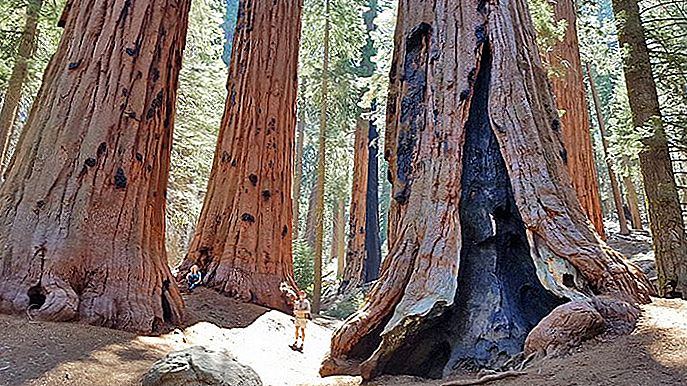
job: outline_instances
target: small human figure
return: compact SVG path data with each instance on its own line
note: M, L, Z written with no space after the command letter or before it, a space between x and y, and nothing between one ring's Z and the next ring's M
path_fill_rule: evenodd
M311 312L311 307L309 302L306 298L306 293L302 290L298 290L298 300L295 301L293 307L295 319L295 337L296 339L291 347L295 350L302 351L305 338L305 330L308 320L312 319ZM299 337L301 341L300 346L298 346Z
M201 284L202 276L201 271L200 273L199 268L197 265L193 265L190 270L186 277L188 286L189 292L192 292L194 288L200 285Z

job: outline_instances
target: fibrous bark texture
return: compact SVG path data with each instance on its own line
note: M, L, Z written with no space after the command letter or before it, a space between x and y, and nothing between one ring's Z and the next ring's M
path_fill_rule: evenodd
M13 130L18 108L21 98L23 85L28 75L28 65L35 51L37 32L37 25L43 0L29 0L27 4L25 25L20 38L16 57L12 72L10 76L2 107L0 111L0 172L4 171L6 165L8 161L9 143L12 136Z
M564 161L568 169L578 198L583 209L601 237L605 239L603 217L590 131L590 122L586 99L582 65L581 64L576 25L576 5L574 0L553 1L554 17L556 21L565 20L566 24L565 33L561 41L554 45L549 55L549 60L556 73L551 79L552 90L554 95L557 109L563 111L560 121L565 149Z
M451 3L416 0L402 0L399 5L389 102L387 108L387 157L395 202L390 217L398 222L390 233L391 247L381 276L369 294L367 302L334 333L330 354L323 363L321 375L359 370L365 380L383 372L438 376L481 367L497 368L522 349L527 333L548 313L566 299L583 299L599 293L644 302L649 301L649 283L641 272L604 244L582 210L564 164L565 154L555 108L534 40L534 33L524 0L503 0L496 3L459 1Z
M272 2L241 1L232 54L228 84L228 95L204 205L189 252L181 268L182 275L193 264L197 264L204 273L204 284L232 297L245 301L286 310L287 304L279 289L280 282L284 281L293 286L292 241L292 213L291 186L294 134L296 121L295 110L297 84L296 77L302 0Z
M164 244L164 212L178 75L185 40L189 0L91 2L75 0L65 18L65 30L57 52L51 61L0 192L0 238L2 265L0 281L0 311L24 313L28 307L36 318L60 321L79 319L86 323L139 332L150 332L166 321L177 323L181 320L183 303L169 270Z
M681 296L687 299L687 239L666 136L662 121L644 30L640 18L637 0L613 0L613 8L616 18L619 42L624 53L623 60L625 77L634 127L640 127L650 133L641 139L643 147L639 153L640 167L648 206L649 220L658 272L658 291L660 296Z

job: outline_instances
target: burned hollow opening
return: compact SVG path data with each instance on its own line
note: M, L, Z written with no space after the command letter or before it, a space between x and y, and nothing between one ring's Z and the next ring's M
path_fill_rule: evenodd
M564 300L545 290L538 279L527 241L524 225L516 206L507 169L489 119L489 87L492 61L489 46L485 42L473 91L468 118L465 125L461 183L460 219L462 235L458 285L453 304L439 318L423 321L426 325L396 351L385 365L383 372L411 374L435 378L459 372L474 371L484 368L498 368L513 356L522 351L526 336L539 321Z
M498 368L511 357L522 350L526 336L537 323L563 301L544 289L538 279L535 266L531 257L524 226L516 205L507 169L489 118L489 94L492 60L489 44L485 42L473 93L469 114L465 127L465 140L463 150L463 170L461 181L460 217L462 232L462 247L457 290L453 307L445 315L452 352L443 374L487 368Z
M28 289L27 294L29 298L29 309L37 309L41 308L44 304L46 300L46 293L40 285L41 284L37 284Z

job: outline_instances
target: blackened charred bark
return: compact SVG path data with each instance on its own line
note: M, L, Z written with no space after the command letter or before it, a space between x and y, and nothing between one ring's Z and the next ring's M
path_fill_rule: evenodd
M462 192L460 204L460 217L463 245L461 252L458 285L454 302L441 316L429 322L398 349L378 371L382 373L407 374L437 378L459 371L476 371L482 368L496 368L521 351L528 333L545 316L564 301L547 291L537 279L536 268L531 257L524 225L516 206L504 160L489 122L488 109L488 94L491 65L489 50L485 47L475 82L468 120L465 125L465 141L463 147L463 172L461 180Z
M378 141L379 135L376 125L371 119L368 125L368 146L367 177L365 225L365 252L364 275L364 282L367 283L377 279L379 275L381 260L381 247L379 223L379 212L378 189L379 185L378 170ZM372 112L376 109L373 101Z
M531 329L563 300L546 291L537 278L535 265L531 256L523 222L517 209L505 163L489 121L488 98L491 67L489 48L485 46L474 88L468 119L465 126L466 137L464 145L462 185L460 212L463 244L455 303L445 316L450 338L447 342L453 351L444 371L448 374L457 370L476 370L482 368L496 368L522 350L525 339Z

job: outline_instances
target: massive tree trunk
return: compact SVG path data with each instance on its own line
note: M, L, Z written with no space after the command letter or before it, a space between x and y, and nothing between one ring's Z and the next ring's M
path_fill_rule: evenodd
M295 158L295 167L293 183L293 239L297 240L299 236L300 199L302 176L302 163L304 140L305 115L303 110L301 109L298 114L297 132L297 136ZM302 87L300 91L304 91Z
M37 30L37 25L43 0L29 0L27 4L25 25L19 41L19 45L13 69L8 82L8 86L0 113L0 173L4 170L7 164L9 156L9 143L12 136L18 108L21 98L23 85L28 74L28 65L35 51Z
M314 313L319 313L322 285L322 267L324 204L326 140L328 101L328 77L329 53L330 5L329 0L325 0L325 7L324 14L325 20L323 42L323 60L321 86L321 98L318 162L318 171L316 184L317 192L315 204L315 221L314 268L314 280L312 309Z
M291 181L293 169L293 148L296 119L297 68L300 30L301 0L275 2L241 1L234 42L227 88L229 92L220 129L218 142L203 209L187 256L181 267L182 274L193 264L198 264L204 274L204 284L220 292L244 301L286 310L287 305L279 290L279 282L286 281L293 286L292 239L292 216Z
M59 46L46 71L43 82L7 173L7 179L0 189L1 203L0 243L3 247L0 283L0 311L23 313L29 308L36 318L60 321L78 319L86 323L139 332L151 332L165 322L180 322L183 303L168 266L164 243L164 213L178 75L185 40L189 0L90 2L75 0L65 19L65 30Z
M658 272L658 291L660 296L681 296L687 299L687 243L678 194L665 131L663 127L656 89L644 33L639 14L639 8L636 0L612 0L618 32L618 39L622 49L624 70L632 118L634 126L650 132L641 139L643 147L639 155L640 165L648 206L649 220Z
M359 370L366 380L380 373L402 373L434 376L481 367L497 367L522 349L526 335L549 311L567 299L580 299L599 293L649 302L649 283L637 269L603 243L580 207L563 159L565 154L555 108L534 40L534 33L524 0L487 3L400 0L387 118L387 137L393 144L387 148L395 204L391 218L398 218L383 272L362 308L334 333L330 354L320 371L323 375ZM360 364L357 369L348 367L349 361Z
M607 135L605 129L605 123L602 116L599 98L589 63L586 63L586 68L589 79L589 83L592 94L593 103L601 137L603 150L603 156L608 170L611 188L617 215L619 222L621 235L629 235L630 233L624 213L623 201L613 163L608 151L608 144Z
M553 1L554 15L556 21L565 20L567 26L562 40L555 45L549 55L550 63L555 69L558 74L550 78L557 108L564 111L560 120L566 152L564 158L574 187L583 209L601 237L605 240L603 217L590 131L590 122L586 98L582 65L581 64L576 24L576 6L574 0Z

